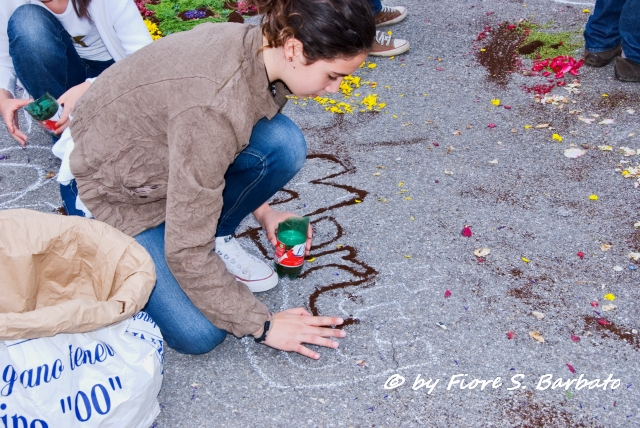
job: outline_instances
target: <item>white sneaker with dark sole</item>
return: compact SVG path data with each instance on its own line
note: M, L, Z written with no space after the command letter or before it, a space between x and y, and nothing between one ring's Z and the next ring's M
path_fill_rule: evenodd
M242 248L238 242L232 235L224 237L216 237L214 250L221 258L224 262L228 271L236 276L237 280L244 283L253 293L266 291L275 287L278 283L278 277L273 268L263 261L252 255Z

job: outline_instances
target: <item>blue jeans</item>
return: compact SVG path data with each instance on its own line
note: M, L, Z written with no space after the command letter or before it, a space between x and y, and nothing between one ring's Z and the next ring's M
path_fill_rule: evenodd
M217 230L216 236L225 236L233 233L243 219L258 207L268 200L294 177L303 165L306 158L306 142L299 128L288 118L278 113L272 120L262 119L254 126L249 145L239 155L225 173L225 188L223 192L223 207ZM179 352L190 354L200 354L208 352L224 340L226 332L215 327L193 304L181 288L166 263L164 249L164 228L164 224L138 234L135 238L150 254L155 264L157 279L156 285L144 310L152 317L159 327L167 344ZM77 192L74 179L69 186L61 186L61 193L65 207L72 206L76 215L83 215L83 211L75 210L75 199Z
M372 11L374 15L374 16L382 10L382 7L381 0L369 0L371 5Z
M637 64L640 64L640 0L597 0L593 14L588 20L584 34L586 50L596 53L611 49L621 44L626 57Z
M43 7L32 4L26 4L17 8L9 19L7 33L9 40L9 51L17 76L31 96L38 98L48 92L55 98L59 98L62 94L72 87L84 82L88 78L97 77L100 73L113 64L114 60L104 61L94 61L82 59L75 49L73 41L60 22L53 14Z

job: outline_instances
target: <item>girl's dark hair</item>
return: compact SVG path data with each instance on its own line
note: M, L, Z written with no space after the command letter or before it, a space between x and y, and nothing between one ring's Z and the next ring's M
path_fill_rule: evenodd
M88 10L88 7L91 2L91 0L71 0L74 10L79 18L85 18L91 21L91 17Z
M302 43L304 56L309 64L322 60L332 60L340 58L351 58L370 51L375 37L375 23L369 0L247 0L249 4L256 6L259 13L264 14L262 32L268 42L268 47L273 48L281 47L289 38L294 37Z

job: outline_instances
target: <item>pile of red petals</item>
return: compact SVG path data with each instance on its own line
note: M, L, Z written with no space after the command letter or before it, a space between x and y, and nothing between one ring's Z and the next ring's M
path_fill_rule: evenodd
M573 75L578 75L578 71L584 64L584 59L577 60L570 56L558 56L551 59L535 60L532 69L535 72L542 72L542 76L546 77L551 75L553 71L554 76L557 80L563 78L566 73L570 73ZM546 69L550 69L552 71L544 70Z

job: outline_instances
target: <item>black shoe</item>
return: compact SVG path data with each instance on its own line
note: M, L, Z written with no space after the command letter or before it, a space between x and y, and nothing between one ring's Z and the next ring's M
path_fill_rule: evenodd
M640 82L640 65L632 61L627 58L617 58L617 60L614 68L615 76L618 80L625 82Z
M596 67L602 67L608 64L613 61L616 57L620 55L622 50L620 45L611 49L601 52L595 53L589 51L585 49L584 54L584 64L589 66Z

